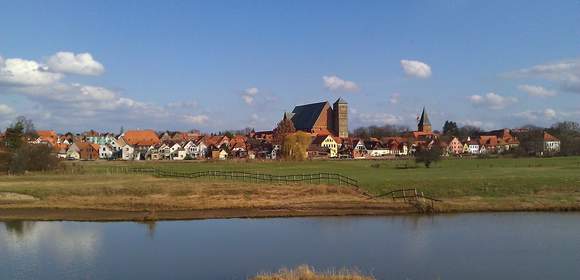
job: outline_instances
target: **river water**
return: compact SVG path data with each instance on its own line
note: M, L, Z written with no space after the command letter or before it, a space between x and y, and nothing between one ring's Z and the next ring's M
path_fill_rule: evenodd
M261 271L272 271L284 266L291 267L306 263L317 268L355 267L380 279L527 279L580 279L580 213L490 213L428 216L352 217L205 220L197 221L173 221L144 224L129 222L102 223L92 222L0 222L0 279L245 279Z

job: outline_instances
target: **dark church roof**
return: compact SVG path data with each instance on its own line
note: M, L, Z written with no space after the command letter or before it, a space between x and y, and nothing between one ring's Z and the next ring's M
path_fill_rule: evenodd
M292 120L296 129L299 130L311 130L322 111L327 102L322 102L318 103L315 103L297 106L296 106L292 112L293 115Z
M427 126L431 126L431 124L425 109L425 107L424 107L422 112L418 126L422 128L422 127Z
M347 103L344 99L340 98L334 103L337 104L347 104Z

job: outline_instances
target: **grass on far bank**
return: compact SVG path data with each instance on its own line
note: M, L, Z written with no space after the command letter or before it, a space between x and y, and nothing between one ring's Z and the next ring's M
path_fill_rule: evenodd
M129 174L115 174L111 175L93 174L60 175L50 174L31 174L19 176L0 176L0 206L11 208L32 207L85 208L115 210L134 210L157 209L161 210L247 208L257 207L272 208L282 208L288 205L306 205L336 203L340 204L367 201L364 197L354 190L338 186L310 185L261 184L217 181L213 182L174 178L159 178L147 175ZM19 195L30 196L34 201L27 199L19 199Z
M336 271L317 272L312 268L306 265L301 265L296 268L292 269L282 269L277 272L273 273L260 273L255 277L250 280L374 280L375 278L371 276L367 276L363 275L357 271L353 270L343 269Z
M108 168L116 166L152 167L177 171L233 170L284 175L291 174L303 174L323 172L336 172L358 180L361 187L371 193L378 194L401 188L417 188L427 195L439 198L450 198L468 196L495 197L530 195L546 192L568 193L573 192L580 192L580 157L556 157L552 158L509 158L487 159L453 159L443 160L426 169L423 165L416 165L412 160L361 160L323 161L319 160L299 162L277 161L190 161L176 162L172 161L116 162L78 162L87 173L100 173Z

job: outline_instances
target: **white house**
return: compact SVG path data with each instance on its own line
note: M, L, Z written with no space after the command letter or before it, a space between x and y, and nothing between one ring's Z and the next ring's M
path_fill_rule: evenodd
M353 148L353 158L365 158L365 157L368 153L368 152L364 144L364 141L361 139L360 138Z
M549 153L556 153L560 152L560 140L552 135L546 132L544 132L543 137L543 144L544 152Z
M121 147L122 151L122 159L125 160L131 160L135 159L135 155L134 154L135 150L131 145L125 144L125 145ZM136 158L139 159L139 157Z
M387 156L391 154L391 150L387 148L376 148L374 149L368 150L368 155L371 157L380 157Z
M113 154L113 149L110 145L106 144L102 145L100 145L99 152L99 158L102 159L108 159L112 158Z
M469 137L468 136L467 142L468 146L468 150L470 154L479 154L480 150L480 146L479 141L476 140L478 139L472 139Z
M185 159L187 155L187 151L185 149L181 148L180 148L176 150L172 153L171 159L174 160L183 160Z

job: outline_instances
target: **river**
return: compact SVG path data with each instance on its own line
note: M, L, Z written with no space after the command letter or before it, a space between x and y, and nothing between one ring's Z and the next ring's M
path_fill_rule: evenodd
M291 267L306 263L317 268L355 267L380 279L527 279L580 279L580 213L486 213L426 216L344 217L261 219L241 219L185 221L172 221L143 224L131 222L100 223L96 222L0 222L0 279L245 279L261 271L272 271L284 266Z

